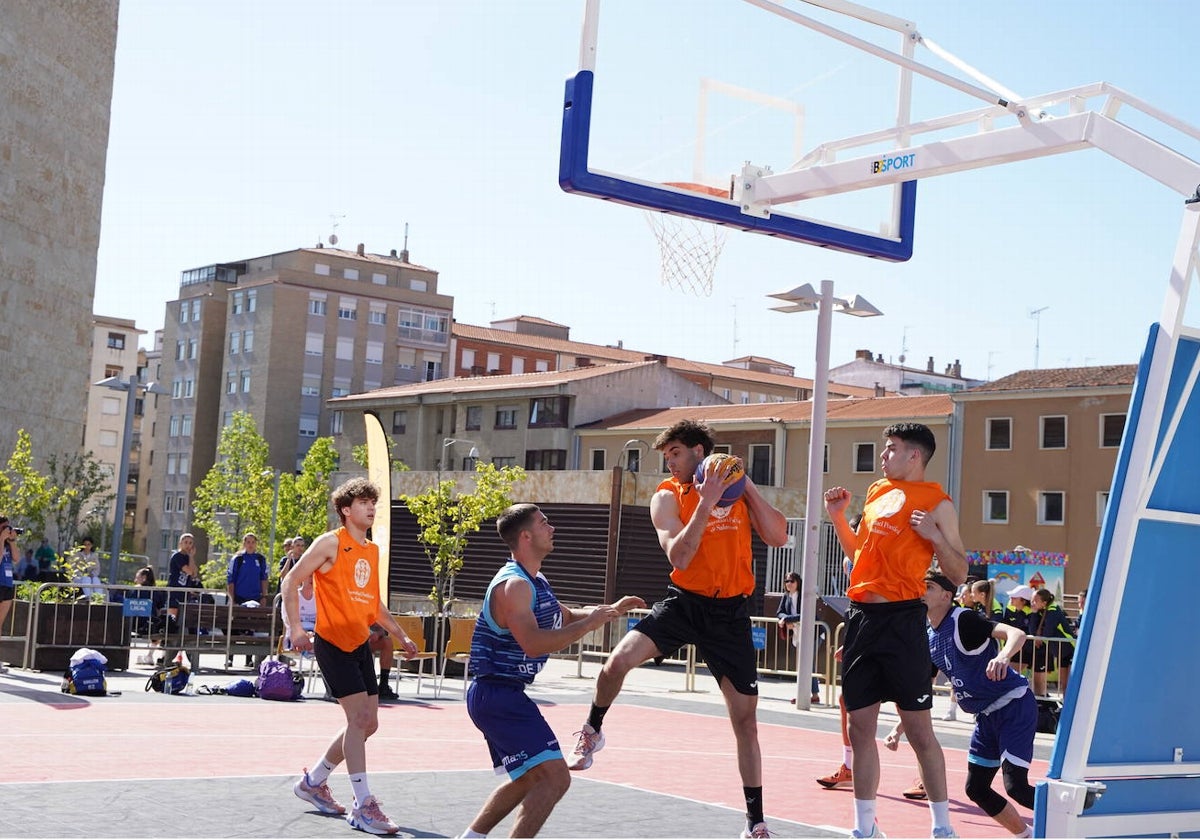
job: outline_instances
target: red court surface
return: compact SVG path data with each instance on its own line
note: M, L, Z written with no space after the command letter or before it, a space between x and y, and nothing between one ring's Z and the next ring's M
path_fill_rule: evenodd
M317 758L343 719L337 706L317 700L288 704L229 697L165 697L136 694L118 697L29 702L10 696L3 707L8 724L5 755L6 778L11 781L43 782L272 776L294 773ZM584 776L597 780L742 811L732 732L719 704L687 710L647 707L633 698L618 701L605 720L607 745ZM823 790L812 780L833 770L840 761L840 735L804 728L804 715L782 722L760 722L766 813L770 817L846 831L853 826L851 790ZM486 769L488 753L453 689L439 701L407 702L382 707L380 730L367 745L370 772ZM912 751L904 744L896 754L881 749L882 775L878 807L880 825L892 838L929 836L928 806L900 797L916 776ZM962 796L967 756L963 750L947 748L952 816L962 837L994 837L1004 832ZM588 709L585 702L544 706L544 712L567 750ZM1036 762L1031 778L1042 778L1045 762ZM133 744L157 743L163 749L133 749Z

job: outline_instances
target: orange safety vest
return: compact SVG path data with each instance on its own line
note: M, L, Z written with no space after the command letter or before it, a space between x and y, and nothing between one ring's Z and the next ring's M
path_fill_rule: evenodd
M751 548L751 526L748 508L743 498L726 507L714 507L707 522L697 551L686 569L673 569L670 575L672 582L680 588L696 594L714 598L734 597L752 594L755 586ZM663 481L657 489L672 492L678 504L681 521L686 524L690 521L699 504L699 494L690 484L682 485L672 477Z
M314 574L314 587L317 606L316 633L323 639L347 652L354 651L368 639L371 625L377 618L380 604L379 583L379 548L374 542L358 543L343 526L334 532L338 538L337 554L329 571Z
M919 536L909 525L911 514L916 510L930 512L949 497L937 482L892 481L886 478L875 482L868 488L862 519L858 531L858 544L847 595L853 600L864 600L865 593L872 592L890 601L918 599L925 593L924 575L929 570L934 552L932 543Z

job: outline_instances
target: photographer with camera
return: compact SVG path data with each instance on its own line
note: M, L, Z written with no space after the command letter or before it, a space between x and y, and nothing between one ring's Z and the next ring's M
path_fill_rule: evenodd
M0 635L4 634L2 628L10 610L15 592L14 563L14 556L19 550L16 541L22 530L13 528L6 516L0 516ZM7 668L0 664L0 673L6 672Z

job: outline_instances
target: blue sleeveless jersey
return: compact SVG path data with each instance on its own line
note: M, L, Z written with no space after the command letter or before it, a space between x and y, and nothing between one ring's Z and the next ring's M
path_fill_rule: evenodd
M998 641L990 635L991 624L972 610L956 607L949 612L937 629L927 627L931 659L934 666L947 675L959 705L966 712L972 714L987 713L1001 707L1010 700L1023 694L1028 688L1028 681L1010 667L1004 679L997 681L989 679L986 674L987 664L999 654ZM964 649L961 635L958 631L960 620L965 624L979 622L988 625L986 640L973 650ZM983 634L983 627L973 627L978 633L971 634L977 638Z
M495 676L518 680L530 684L548 659L548 654L537 657L528 657L509 631L497 625L491 615L491 595L497 585L507 580L518 578L527 581L532 586L531 607L539 628L554 629L562 626L562 614L560 606L547 581L539 572L534 578L513 559L498 571L489 585L474 630L470 654L469 667L473 677Z

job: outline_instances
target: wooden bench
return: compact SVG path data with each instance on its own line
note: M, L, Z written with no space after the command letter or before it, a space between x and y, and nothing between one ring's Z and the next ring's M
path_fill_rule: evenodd
M173 658L177 651L184 650L192 654L219 654L225 656L227 668L232 657L240 655L262 658L275 653L276 637L281 626L276 609L272 606L256 607L209 603L185 603L179 605L178 619L161 632L154 635L153 640L162 646L167 659Z

